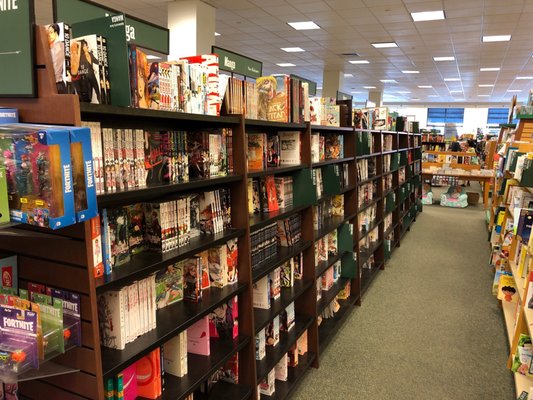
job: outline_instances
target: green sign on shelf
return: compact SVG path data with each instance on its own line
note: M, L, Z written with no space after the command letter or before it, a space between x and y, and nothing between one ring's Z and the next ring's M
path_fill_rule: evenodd
M252 78L259 78L262 74L262 63L258 61L238 54L212 45L212 53L217 54L219 58L219 69Z
M123 14L122 12L97 4L87 0L54 0L54 20L57 22L66 22L72 24L115 15ZM165 54L169 54L169 30L165 28L143 21L126 14L126 37L128 42L130 41L141 47L159 52ZM74 32L75 36L78 33Z
M33 0L0 0L0 97L35 97L34 74L34 33L33 29L34 21L34 8Z

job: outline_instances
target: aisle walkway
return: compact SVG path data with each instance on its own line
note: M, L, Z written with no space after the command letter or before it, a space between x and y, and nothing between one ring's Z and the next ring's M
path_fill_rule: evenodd
M355 310L332 341L321 359L321 368L309 372L293 396L295 400L323 399L378 400L391 399L400 400L427 399L450 400L475 399L505 400L514 398L514 384L510 372L505 368L508 350L502 312L491 292L492 275L488 267L489 249L486 239L486 229L481 207L457 210L436 206L427 206L419 217L384 271L379 274L364 299L362 307Z

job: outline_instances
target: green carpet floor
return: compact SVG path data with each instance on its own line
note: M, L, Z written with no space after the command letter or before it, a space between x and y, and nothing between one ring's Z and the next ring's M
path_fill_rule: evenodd
M506 368L508 348L502 311L491 293L492 274L488 267L489 251L487 231L481 206L462 209L452 209L434 205L425 207L383 271L379 273L363 300L362 306L354 310L326 349L320 360L320 368L308 372L292 397L296 400L318 399L393 400L434 399L445 400L474 399L506 400L514 398L514 382L511 374Z

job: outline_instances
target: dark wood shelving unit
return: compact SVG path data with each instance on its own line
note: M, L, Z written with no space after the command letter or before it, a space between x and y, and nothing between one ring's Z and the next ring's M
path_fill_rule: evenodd
M334 300L337 295L345 286L348 283L349 279L345 278L340 278L337 282L336 281L329 290L325 291L323 289L321 298L317 304L317 311L319 314Z
M272 301L270 309L266 310L267 309L254 308L254 317L256 334L285 309L288 305L294 301L311 286L312 282L305 282L302 280L295 280L293 288L282 288L280 298Z
M250 230L253 232L281 219L288 217L293 214L297 213L305 209L308 206L292 206L288 207L267 213L262 213L254 214L250 216Z
M247 178L257 178L265 176L272 175L288 174L309 167L305 164L300 164L298 165L294 165L274 167L269 167L263 170L252 170L248 171Z
M157 311L157 325L156 329L150 331L139 337L134 341L126 345L125 350L118 350L102 347L102 356L103 374L105 379L112 377L119 373L132 363L141 358L152 350L160 346L180 332L186 329L194 323L211 312L217 307L228 301L233 297L242 293L247 289L247 285L238 283L222 288L209 288L204 291L202 301L198 303L194 303L182 301L164 308Z
M188 353L188 372L184 377L180 378L169 374L165 374L165 389L163 393L162 399L167 400L182 399L195 390L223 365L236 353L243 349L245 345L250 342L250 338L245 336L240 336L233 340L223 340L211 339L210 356L205 356ZM231 390L237 394L242 390L248 391L251 389L237 385L232 385L232 387L225 386L225 389ZM219 398L211 395L210 398Z
M316 357L316 353L307 352L304 356L299 356L297 367L288 367L288 377L287 381L282 381L276 380L275 385L275 393L271 396L261 395L261 400L282 400L287 399L297 386L301 379L307 371Z
M332 159L331 159L314 163L312 163L311 167L313 168L317 168L328 165L336 164L340 164L352 161L354 160L354 157L344 157L346 158Z
M184 194L189 192L214 188L236 182L242 180L242 175L232 175L200 179L192 179L188 182L172 184L167 184L150 186L122 191L109 192L97 196L98 205L101 209L115 206L127 203L143 202L162 198L163 196L170 195Z
M338 251L338 254L334 256L330 256L326 261L319 262L317 266L316 265L316 270L315 274L316 278L320 277L323 273L329 269L334 263L341 259L341 257L346 253L342 251Z
M190 244L164 254L146 252L133 256L130 262L117 268L106 278L94 278L91 230L89 221L53 232L25 226L13 225L0 227L0 250L19 254L19 277L22 282L36 282L80 293L83 339L83 347L72 349L55 360L59 365L78 370L66 378L56 377L20 382L19 395L30 400L66 398L104 400L104 382L238 294L239 302L239 337L228 341L212 339L210 357L188 354L189 372L183 379L165 375L165 389L162 399L181 399L196 389L234 354L239 353L239 385L218 382L206 398L221 399L243 399L256 397L258 384L278 362L304 331L308 331L308 352L295 368L290 368L287 382L276 382L276 399L287 399L311 365L317 369L323 349L362 298L379 270L384 267L383 223L378 223L380 244L373 250L376 268L362 272L359 240L366 235L360 234L356 216L365 209L377 203L377 221L383 221L382 199L383 155L405 151L404 133L355 129L351 127L326 127L294 123L283 123L245 119L240 115L220 117L105 105L80 104L77 96L57 94L45 27L38 27L36 38L36 76L38 99L0 99L0 105L19 108L21 121L27 123L58 124L79 126L82 120L100 122L103 127L168 130L200 130L212 128L232 128L233 175L217 177L102 194L98 196L99 209L147 201L157 201L189 193L228 187L231 194L231 228L214 235L204 235L191 239ZM196 303L181 301L157 311L157 327L128 344L124 350L113 350L101 346L98 318L98 295L107 290L115 290L158 271L171 264L234 238L238 239L238 282L228 287L204 289L202 302ZM325 167L337 163L348 163L348 187L333 190L344 195L344 216L332 217L316 232L313 227L315 195L293 207L273 213L250 216L248 212L248 179L281 174L303 176L312 168ZM301 164L248 172L246 132L299 131L301 140ZM302 242L289 248L281 248L276 258L252 268L250 232L294 213L302 214ZM271 310L255 310L252 305L252 284L298 253L303 253L303 277L290 288L283 289L279 300L274 301ZM265 360L255 361L255 334L292 301L295 301L296 323L290 332L280 332L280 344L267 350ZM311 135L320 131L344 134L344 158L311 164ZM376 156L376 176L368 181L378 181L373 201L358 208L357 160ZM317 240L337 228L353 242L347 249L339 249L339 254L316 266L314 262L314 247ZM324 292L321 302L316 301L316 278L338 260L343 263L343 276L332 288ZM334 318L324 319L319 327L317 322L318 312L331 302L348 280L351 285L351 297L340 301L341 308ZM399 204L393 212L394 238L391 252L400 245L405 232L416 218L404 227ZM357 138L366 132L373 136L374 144L370 154L358 155ZM410 193L404 201L406 213L421 197L420 189L414 197ZM383 134L393 136L393 151L382 151ZM396 169L393 174L393 191L398 189L398 173ZM420 160L414 151L412 163Z
M314 318L310 317L307 317L296 314L295 325L289 332L281 331L279 343L275 346L267 346L266 351L266 356L261 360L256 360L257 368L257 380L258 382L262 381L275 366L283 356L287 353L290 348L312 323Z
M132 256L129 262L114 269L110 275L105 275L95 279L95 286L98 293L102 292L123 286L137 279L141 279L171 264L195 255L209 248L225 243L229 240L243 236L245 232L243 229L229 229L213 235L202 235L192 238L189 245L183 246L165 253L158 253L146 251Z
M252 280L254 283L275 269L280 266L291 258L296 256L300 253L304 251L312 245L312 241L302 241L293 246L287 247L279 246L277 256L260 264L257 266L252 266Z

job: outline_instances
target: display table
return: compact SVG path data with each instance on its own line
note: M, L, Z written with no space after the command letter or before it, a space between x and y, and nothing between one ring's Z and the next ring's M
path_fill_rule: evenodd
M463 172L462 173L448 172L440 172L435 170L431 170L423 169L421 174L423 182L426 179L430 179L434 176L444 176L455 177L462 180L473 181L478 181L483 187L483 202L485 210L488 206L488 198L490 185L490 181L493 179L493 175L484 175L477 173L471 173L471 174Z

